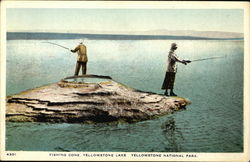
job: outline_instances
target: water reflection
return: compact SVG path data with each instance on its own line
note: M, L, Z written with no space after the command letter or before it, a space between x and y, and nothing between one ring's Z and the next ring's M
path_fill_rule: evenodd
M175 119L173 117L169 117L161 126L162 132L164 136L167 141L167 143L165 147L165 151L172 152L177 152L181 150L181 148L180 144L184 139L184 138L181 131L176 126Z

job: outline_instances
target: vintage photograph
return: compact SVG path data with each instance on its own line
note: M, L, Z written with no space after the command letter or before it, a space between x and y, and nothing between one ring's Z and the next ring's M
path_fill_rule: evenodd
M142 7L136 3L128 2L124 4L105 2L71 2L75 7L60 4L52 6L48 3L32 3L32 5L16 5L6 2L2 8L5 18L3 33L6 37L4 43L0 45L4 51L1 55L1 62L4 62L5 70L1 70L1 79L4 83L1 87L1 97L4 102L1 112L5 113L4 122L4 135L1 147L4 159L14 159L20 157L27 159L32 157L22 157L21 151L30 155L41 152L46 154L42 159L69 158L78 160L95 159L103 160L111 158L138 160L186 160L187 156L194 161L203 158L203 154L212 155L216 153L223 153L226 159L230 157L245 160L248 147L246 143L246 122L243 115L249 110L246 100L244 87L247 83L245 68L249 58L249 49L245 41L249 42L246 15L249 11L249 3L227 4L220 6L185 7L183 3L177 4L165 2L155 5L151 2L140 3ZM240 155L235 157L232 153Z

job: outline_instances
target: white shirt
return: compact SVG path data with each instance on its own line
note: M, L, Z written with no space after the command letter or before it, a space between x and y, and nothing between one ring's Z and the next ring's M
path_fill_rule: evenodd
M170 50L169 53L168 58L167 62L168 60L167 71L168 72L177 72L177 67L176 62L182 62L175 53L174 50Z

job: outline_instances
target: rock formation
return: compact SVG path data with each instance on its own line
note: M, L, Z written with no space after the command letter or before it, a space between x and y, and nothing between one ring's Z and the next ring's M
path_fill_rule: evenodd
M102 77L107 79L97 83L70 82L66 79L52 84L33 89L8 97L6 105L6 120L13 122L59 122L78 123L101 122L111 122L115 121L122 122L134 122L151 119L174 112L175 111L183 109L190 102L183 98L177 97L166 97L166 96L148 92L144 92L133 89L114 81L108 77Z

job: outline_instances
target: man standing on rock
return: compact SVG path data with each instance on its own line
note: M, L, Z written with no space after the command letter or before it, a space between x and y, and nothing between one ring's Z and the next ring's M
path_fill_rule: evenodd
M174 87L175 77L177 71L177 67L176 62L179 62L185 65L188 65L186 64L192 62L188 60L180 60L175 53L176 48L177 50L177 44L172 42L171 47L168 57L168 61L167 70L166 72L164 81L162 85L162 89L165 89L165 93L163 93L167 96L169 96L168 94L168 90L170 90L170 96L177 96L173 91Z
M87 55L87 49L85 45L84 45L82 41L80 43L74 50L72 48L71 52L77 52L78 54L76 66L75 70L75 74L73 75L77 76L79 73L81 66L82 68L82 74L85 75L87 71L87 64L88 60Z

